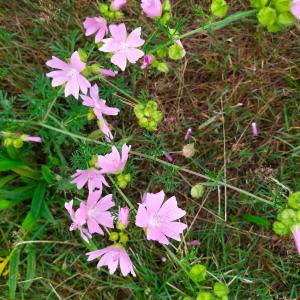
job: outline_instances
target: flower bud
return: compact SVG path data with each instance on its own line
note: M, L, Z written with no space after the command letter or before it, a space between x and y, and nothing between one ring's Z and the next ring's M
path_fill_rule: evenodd
M171 5L170 0L164 0L162 6L162 10L165 11L170 12L171 10Z
M119 238L119 234L116 232L111 232L109 236L109 240L115 242L113 241L117 241Z
M190 271L189 274L192 280L196 283L200 282L205 280L206 276L206 266L199 264L197 264L193 266Z
M125 189L127 185L127 181L125 179L123 174L119 174L117 177L118 185L121 189Z
M162 62L163 63L158 63L157 68L157 70L161 72L166 73L169 71L168 65L167 64Z
M261 9L260 10L257 16L258 18L259 23L263 26L269 26L275 23L277 15L275 10L273 8L269 7L265 7Z
M277 217L278 221L282 222L284 224L289 227L294 223L296 222L297 215L295 211L291 209L283 209L282 211L278 213Z
M128 242L129 238L128 239L128 235L123 232L120 232L119 237L120 235L119 241L120 243L124 243Z
M119 208L118 219L118 220L123 227L124 230L126 228L128 224L129 213L129 209L126 205L124 208Z
M205 188L204 187L202 184L199 183L194 186L193 186L191 190L191 194L192 198L198 199L202 197L204 193Z
M83 76L88 77L92 74L91 68L92 67L88 66L87 67L86 66L82 72L81 72Z
M22 148L23 144L23 143L22 139L18 139L20 138L13 140L13 147L18 149L21 148Z
M4 139L4 146L7 147L12 145L14 140L11 138L8 137Z
M213 15L217 17L223 17L227 14L229 7L229 6L225 0L212 0L211 6L210 9Z
M227 286L222 284L218 282L217 281L214 285L214 293L216 296L221 298L225 296L228 296L229 292L229 290Z
M86 63L88 58L88 56L84 49L79 48L78 50L77 50L81 61Z
M273 224L273 230L277 235L282 236L286 236L288 235L290 231L288 226L287 226L281 222L277 221L276 220Z
M187 296L182 299L184 300L193 300L193 298L189 296Z
M200 291L197 296L196 300L214 300L214 298L212 294L210 292Z
M166 24L170 21L171 17L171 14L168 12L164 12L162 16L160 21L164 24Z
M101 68L98 64L92 64L90 67L92 73L96 75L99 75Z
M260 9L264 7L268 4L269 0L251 0L251 6L256 7L254 8Z
M168 48L168 54L169 58L174 60L178 60L182 59L183 53L183 49L180 45L176 44L173 45Z
M104 15L106 15L107 11L108 13L109 8L107 4L101 3L100 4L99 8L101 13Z
M289 195L288 199L288 203L289 207L290 207L295 210L300 210L300 192L296 192L294 193L290 195Z
M167 55L167 49L165 48L161 48L157 50L156 53L159 58L165 58Z
M95 165L98 160L98 155L93 155L90 161L89 162L89 166L91 167L95 167Z
M189 144L185 145L184 144L182 151L183 156L187 158L190 158L194 156L195 152L195 150L194 143Z
M284 12L288 12L290 9L292 1L290 0L272 0L271 2L274 6L277 12L281 13Z
M289 26L295 23L295 19L293 15L289 12L282 12L284 13L280 13L278 17L277 22L280 25L285 26Z

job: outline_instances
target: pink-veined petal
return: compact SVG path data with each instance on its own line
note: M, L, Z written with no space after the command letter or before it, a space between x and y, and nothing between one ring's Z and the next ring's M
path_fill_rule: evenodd
M116 65L123 71L126 69L127 62L127 58L126 54L127 50L121 50L117 52L111 57L111 62Z
M129 47L138 47L142 46L145 42L146 41L140 38L141 34L141 27L138 27L129 34L126 41L126 45Z
M144 56L144 52L141 50L134 48L127 48L126 51L126 56L130 63L135 64L138 60Z

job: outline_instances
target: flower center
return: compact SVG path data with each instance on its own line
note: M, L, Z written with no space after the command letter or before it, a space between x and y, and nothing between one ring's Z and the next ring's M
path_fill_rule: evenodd
M76 69L72 68L70 68L67 74L68 74L69 77L74 78L78 73L78 71Z
M150 217L149 224L153 227L158 227L160 224L162 220L161 219L158 215L153 215Z
M121 49L124 50L127 48L126 44L127 43L123 42L121 44Z

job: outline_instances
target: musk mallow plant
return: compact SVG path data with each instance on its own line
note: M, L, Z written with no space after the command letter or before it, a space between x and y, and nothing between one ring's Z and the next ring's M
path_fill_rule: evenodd
M181 35L178 29L173 29L174 24L172 16L171 3L167 0L142 0L139 7L145 15L151 19L154 29L151 34L140 24L129 30L130 24L118 21L124 16L120 10L127 6L127 2L114 0L110 7L106 4L100 4L100 12L102 16L87 17L83 24L86 36L95 35L93 39L95 43L88 55L82 48L76 51L65 61L54 56L46 64L55 70L46 75L51 78L53 87L62 86L65 97L72 95L76 99L82 100L83 105L89 107L89 115L97 118L99 127L105 137L104 142L113 143L113 138L110 125L103 116L116 116L120 113L119 109L109 106L106 99L102 99L99 95L99 88L97 84L92 84L94 80L104 81L114 87L125 96L129 96L110 81L112 77L123 76L115 70L123 71L135 67L137 74L146 74L149 69L167 73L169 69L168 59L175 61L183 59L187 54L181 39L209 28L221 28L234 21L258 13L257 17L261 25L266 26L270 32L274 32L290 24L291 15L297 16L299 6L296 1L287 5L283 4L278 0L254 0L250 2L257 10L238 13L223 20L214 20L214 18L222 18L229 12L229 6L225 0L214 0L211 5L212 23L203 27ZM178 221L187 213L179 207L175 196L164 201L165 195L163 190L158 193L146 193L138 207L130 202L130 208L122 208L112 194L101 196L110 187L106 179L110 180L113 185L117 183L112 179L115 175L120 188L125 188L131 179L131 175L124 173L131 147L123 144L121 154L115 145L111 145L111 152L104 155L98 155L88 170L78 170L72 177L71 181L80 189L87 185L88 189L88 196L86 201L81 201L75 211L73 207L73 200L66 202L65 206L72 221L70 231L78 230L84 241L88 243L92 240L96 233L105 239L105 231L108 236L107 242L113 243L104 248L92 251L87 253L88 261L99 259L98 267L108 266L109 272L114 273L119 266L123 276L136 275L133 264L129 256L126 245L133 233L129 218L129 214L133 215L136 210L135 225L144 231L147 240L156 242L163 245L168 245L170 240L181 241L183 233L188 224ZM145 103L139 103L135 98L131 97L135 102L134 111L139 121L140 126L150 131L156 131L163 115L158 111L156 101L149 101ZM109 210L118 205L119 209L118 219L114 217L115 213ZM96 58L101 53L104 61L95 60L94 51L98 51ZM288 227L297 237L298 227ZM125 198L125 193L119 193Z

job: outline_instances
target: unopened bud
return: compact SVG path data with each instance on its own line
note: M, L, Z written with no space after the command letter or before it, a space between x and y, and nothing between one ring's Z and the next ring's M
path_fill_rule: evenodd
M109 240L115 242L113 241L117 241L119 238L119 234L116 232L111 232L109 236Z
M214 293L216 296L221 298L225 296L228 296L229 292L229 290L227 286L222 284L218 282L217 281L214 285Z
M300 210L300 192L295 192L297 193L294 193L290 195L289 194L288 200L288 204L291 208L296 210Z
M297 215L295 211L291 209L283 209L277 216L278 221L280 221L284 224L289 227L290 226L294 223L296 222Z
M206 277L206 266L199 264L197 264L193 266L190 271L189 274L192 280L196 283L204 281Z
M284 236L288 235L290 231L288 226L287 226L281 222L277 221L276 220L273 224L273 230L276 234L280 236Z
M205 189L203 185L199 183L192 187L191 192L191 196L196 199L198 199L202 197L204 193Z
M214 300L214 299L213 295L209 292L200 291L197 296L196 300Z

